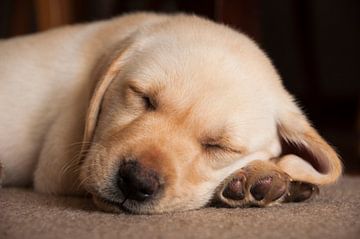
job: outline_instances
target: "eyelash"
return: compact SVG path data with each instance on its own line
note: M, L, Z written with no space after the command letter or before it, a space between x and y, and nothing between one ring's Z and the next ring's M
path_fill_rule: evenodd
M226 151L226 148L223 146L219 144L203 143L202 146L205 150L217 150Z
M213 154L218 154L223 153L221 154L230 153L234 153L238 154L243 153L239 150L236 150L220 144L214 143L203 143L201 144L205 152L210 154L215 153Z
M143 93L135 87L133 86L129 86L130 90L136 94L136 95L142 99L145 109L149 111L155 111L157 109L157 105L155 101L150 97Z

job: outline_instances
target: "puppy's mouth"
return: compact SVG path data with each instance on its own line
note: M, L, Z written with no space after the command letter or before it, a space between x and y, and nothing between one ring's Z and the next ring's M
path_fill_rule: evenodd
M106 212L116 213L120 213L143 214L152 214L156 213L154 210L154 203L153 201L145 202L140 203L127 197L125 197L122 199L118 200L114 199L110 199L106 197L102 196L100 196L97 194L92 194L93 201L96 206L102 210Z
M103 210L107 212L118 212L116 213L122 212L135 213L139 213L138 210L137 210L131 206L133 203L129 205L126 205L127 202L132 201L126 197L120 201L109 199L108 198L96 195L93 195L93 201L96 206Z
M121 201L117 201L110 199L108 199L104 197L93 195L93 200L96 205L102 209L106 211L119 211L117 210L124 211L130 211L130 209L124 206L125 202L129 199L127 198L125 198Z

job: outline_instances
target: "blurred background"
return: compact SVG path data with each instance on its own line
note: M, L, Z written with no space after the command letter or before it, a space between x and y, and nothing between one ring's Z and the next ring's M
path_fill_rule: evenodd
M262 0L122 0L0 0L0 38L7 38L42 31L63 25L109 18L132 11L183 12L194 13L224 23L249 35L266 51L279 71L288 90L294 94L310 119L323 136L336 148L343 160L346 173L360 174L360 15L360 0L278 0L274 1Z

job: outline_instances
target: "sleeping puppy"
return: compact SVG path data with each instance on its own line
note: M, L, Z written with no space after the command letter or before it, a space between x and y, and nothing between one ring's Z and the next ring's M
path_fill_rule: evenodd
M3 186L22 186L32 184L37 192L53 194L90 194L97 205L104 210L117 211L123 209L136 213L157 213L200 208L213 200L231 206L259 205L264 206L283 201L307 199L314 189L313 185L321 185L335 182L341 173L341 163L335 152L311 126L288 92L284 88L276 71L267 57L248 37L225 26L194 16L138 13L127 15L111 20L65 27L33 35L0 41L0 155Z

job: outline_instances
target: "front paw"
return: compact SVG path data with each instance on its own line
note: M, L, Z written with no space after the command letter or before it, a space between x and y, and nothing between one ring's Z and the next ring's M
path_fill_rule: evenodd
M281 203L282 202L298 202L306 200L310 198L318 192L317 186L302 182L292 181L288 174L287 174L271 162L265 161L254 161L247 166L239 170L229 177L221 184L216 193L215 202L231 207L243 207L256 206L263 207Z
M289 191L290 177L281 170L276 167L273 163L265 161L255 161L238 171L225 180L222 185L218 189L216 195L217 196L216 201L231 207L239 207L258 206L262 207L281 202L286 196Z

